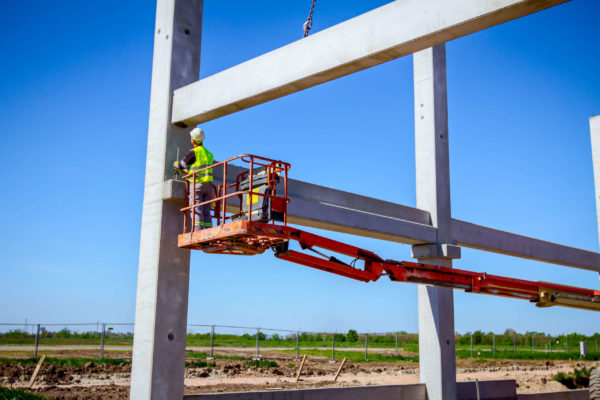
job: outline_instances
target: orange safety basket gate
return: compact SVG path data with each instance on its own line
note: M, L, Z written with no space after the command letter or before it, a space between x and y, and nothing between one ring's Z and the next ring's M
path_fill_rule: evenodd
M184 233L178 237L179 247L202 250L209 253L248 255L260 254L271 247L277 258L365 282L375 281L385 274L393 281L432 285L464 290L470 292L528 300L540 307L561 306L600 311L600 291L544 282L523 280L427 264L404 261L384 260L373 252L287 226L287 175L289 164L245 154L214 165L224 166L223 183L216 188L217 196L212 202L218 205L214 212L217 223L216 227L195 231L185 231L186 222L184 222ZM227 162L238 159L250 164L249 170L240 173L233 184L226 184ZM263 211L265 204L253 208L256 195L269 199L265 207L275 207L275 213L255 213L256 209ZM314 247L331 251L351 257L353 261L347 263L335 257L325 255ZM297 241L302 249L314 252L317 256L288 249L291 240ZM227 215L227 199L238 198L240 204L230 208L230 215ZM193 204L180 210L185 214L197 206ZM283 185L284 196L277 196L276 191ZM256 174L255 165L268 169ZM275 181L283 172L283 182ZM362 269L356 266L357 260L362 262ZM256 190L267 186L270 190ZM231 193L226 192L236 187ZM278 213L280 209L284 215Z

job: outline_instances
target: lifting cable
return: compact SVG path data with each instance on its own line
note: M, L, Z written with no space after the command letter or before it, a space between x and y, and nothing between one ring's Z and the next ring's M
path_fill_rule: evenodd
M310 30L311 30L312 26L312 21L313 23L312 17L316 1L317 0L313 0L312 3L309 15L306 21L303 25L304 35L303 37L307 37Z

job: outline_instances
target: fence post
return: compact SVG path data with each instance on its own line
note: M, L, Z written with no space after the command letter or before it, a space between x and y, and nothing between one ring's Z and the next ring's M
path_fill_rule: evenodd
M368 334L366 334L365 337L365 362L368 358Z
M552 339L550 336L549 343L549 349L551 355L552 353Z
M40 324L37 324L37 329L35 339L34 356L34 358L38 356L39 335L40 333Z
M255 359L258 360L260 359L259 350L259 346L260 346L259 342L260 328L255 328L257 329L256 338L256 352Z
M565 347L567 355L569 353L568 346L568 339L569 338L565 337Z
M398 353L398 332L395 332L395 354L397 358L399 354Z
M332 360L331 358L330 362L335 362L335 334L332 334Z
M588 354L587 346L587 342L581 341L580 342L580 357L586 358Z
M299 347L300 349L299 342L299 331L297 331L296 342L296 360L299 360Z
M470 337L470 349L471 357L473 357L473 334L471 334Z
M208 358L206 358L211 360L214 359L214 339L215 329L215 325L212 325L211 327L210 340L210 353Z
M595 352L598 352L598 341L596 337L595 340Z
M534 336L531 337L532 349L532 353L536 352L535 351L534 344Z
M105 336L106 330L106 323L102 323L101 345L100 350L100 360L102 360L104 355Z
M496 352L495 339L495 335L493 335L493 354L494 356Z

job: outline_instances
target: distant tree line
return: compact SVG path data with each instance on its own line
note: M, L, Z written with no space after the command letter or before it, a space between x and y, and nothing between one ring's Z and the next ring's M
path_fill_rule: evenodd
M101 332L95 331L78 332L70 330L66 327L57 331L50 331L43 327L40 330L40 337L44 338L67 339L99 339L101 336ZM0 338L9 339L26 339L35 338L36 333L27 332L23 330L12 330L2 333L0 331ZM105 336L111 338L133 338L133 332L115 332L107 329Z
M457 345L470 345L472 336L474 345L482 345L491 346L495 340L496 346L531 346L532 336L535 346L547 346L551 340L553 347L567 346L577 346L580 341L588 342L590 346L600 339L600 334L596 333L590 336L577 333L550 335L540 332L530 331L519 333L512 329L506 329L503 333L499 334L491 332L486 332L479 330L462 334L456 332L455 337ZM364 343L367 334L359 333L351 328L347 333L317 333L301 332L298 339L302 342L325 343L331 342L333 335L336 343L352 343L359 342ZM68 339L100 339L101 333L96 331L76 332L66 328L56 331L51 331L41 328L41 338ZM394 344L397 334L399 343L418 343L418 334L401 331L395 333L369 334L369 343ZM239 335L218 333L218 330L215 334L215 340L230 342L250 342L256 340L256 334L243 333ZM285 342L296 341L296 334L290 333L283 335L276 333L267 333L258 331L259 341ZM23 330L11 330L0 334L0 338L7 339L30 339L35 337L35 333L29 333ZM107 329L105 337L128 339L133 338L133 332L115 332ZM210 333L188 333L187 340L210 341Z
M535 346L544 346L552 342L552 347L566 346L567 342L569 346L576 346L582 341L590 343L595 343L595 341L600 341L600 333L595 333L590 336L577 333L564 334L558 335L549 335L545 333L532 331L528 331L524 333L519 333L512 329L506 329L504 333L498 334L491 332L484 332L479 330L462 334L456 334L456 343L462 345L470 345L472 336L474 345L492 345L495 337L496 346L512 346L515 344L518 346L531 346L532 337Z

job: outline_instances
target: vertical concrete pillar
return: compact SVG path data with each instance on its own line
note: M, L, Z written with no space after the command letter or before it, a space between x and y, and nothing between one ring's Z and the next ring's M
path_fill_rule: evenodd
M183 395L185 349L188 300L190 251L177 248L177 236L182 230L182 218L178 210L180 206L163 200L163 182L170 177L172 164L176 157L178 147L183 152L189 148L189 129L171 126L172 91L199 79L202 11L203 0L158 0L157 5L147 150L146 169L139 262L131 385L131 399L181 399Z
M447 244L452 244L449 168L447 97L445 43L413 54L414 72L416 187L417 207L430 212L432 225L436 227L438 232L437 243L428 246L424 249L420 246L413 247L413 255L427 263L450 267L453 261L448 257ZM420 285L418 289L420 381L426 384L429 400L456 400L456 378L453 293L451 289Z
M592 153L594 176L595 191L597 212L597 217L599 236L599 242L600 240L600 116L596 116L589 119L591 139Z

